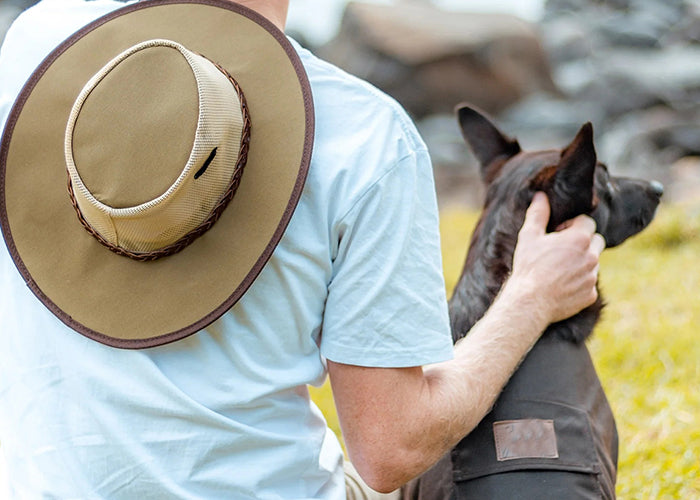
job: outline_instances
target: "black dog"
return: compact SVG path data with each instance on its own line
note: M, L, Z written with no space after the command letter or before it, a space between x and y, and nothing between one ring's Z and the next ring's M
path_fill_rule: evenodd
M595 303L571 318L549 326L510 380L491 411L473 431L431 469L405 489L404 498L441 499L553 499L614 498L617 461L617 433L612 413L584 342L591 333L604 305L600 297ZM457 111L463 135L479 161L487 192L483 212L474 232L463 272L449 304L454 341L463 337L488 309L511 271L513 253L526 211L536 191L545 191L552 207L548 230L554 230L563 222L581 214L587 214L594 218L609 247L615 246L645 228L652 220L664 189L659 183L611 176L605 166L597 161L591 123L584 124L572 143L562 150L523 152L516 140L508 138L484 114L465 105Z

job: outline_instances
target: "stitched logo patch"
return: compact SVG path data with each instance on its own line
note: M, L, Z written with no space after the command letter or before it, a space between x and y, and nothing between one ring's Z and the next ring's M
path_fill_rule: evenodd
M559 458L555 431L552 420L530 419L518 420L498 421L493 424L496 452L498 461L526 458Z

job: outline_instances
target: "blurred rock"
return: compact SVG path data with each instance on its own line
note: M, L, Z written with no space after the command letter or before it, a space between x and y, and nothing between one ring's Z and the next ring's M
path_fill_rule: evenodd
M602 113L598 110L592 109L587 102L574 102L561 98L556 98L546 94L536 94L525 99L502 114L499 118L499 122L507 125L509 134L515 135L522 142L523 146L529 149L537 149L557 147L562 147L570 142L583 124L590 121L597 130L603 118Z
M548 0L540 27L545 48L550 57L554 82L566 97L560 98L538 95L526 98L498 116L505 130L534 141L521 140L524 146L542 147L540 142L550 136L552 147L581 122L591 120L594 125L598 155L615 173L659 180L672 187L663 198L670 202L681 190L676 187L683 184L683 192L692 191L700 193L700 181L689 167L677 168L679 162L700 156L700 4L697 0L627 0L601 2L596 0ZM679 172L683 172L683 182L678 181Z
M674 201L689 202L700 202L700 156L690 156L679 159L671 167L671 182L667 184L666 191Z
M419 127L432 153L441 204L461 201L478 205L482 193L477 164L463 142L451 110L457 102L470 102L492 114L505 131L517 137L525 149L559 147L569 142L584 122L593 122L599 156L616 173L660 180L668 186L680 186L676 178L683 172L684 191L700 191L700 184L690 167L676 167L679 161L700 156L700 0L548 0L542 21L536 27L512 16L443 12L425 1L392 5L349 4L338 37L321 50L323 56L395 96L418 120ZM672 200L681 189L670 187L664 200ZM687 184L698 181L696 189Z
M530 93L541 90L557 91L552 81L548 63L535 27L515 16L442 11L426 2L386 5L352 2L347 5L338 36L319 50L321 56L354 74L369 81L394 97L417 118L434 113L450 112L458 102L469 101L491 112L499 112Z
M666 2L643 0L631 4L628 8L616 12L612 12L607 16L603 16L595 27L596 34L605 38L607 44L620 46L641 47L655 47L659 46L663 38L671 29L677 23L682 19L682 2L676 2L672 1Z
M671 164L686 156L700 156L700 112L678 113L664 105L630 113L610 126L598 144L599 156L617 171L630 175L637 175L647 178L655 178L667 183L672 180Z
M434 165L436 189L439 194L438 200L441 208L453 205L470 206L479 206L483 195L483 189L478 162L464 142L456 118L454 114L435 114L417 122L417 126L431 153L431 157Z

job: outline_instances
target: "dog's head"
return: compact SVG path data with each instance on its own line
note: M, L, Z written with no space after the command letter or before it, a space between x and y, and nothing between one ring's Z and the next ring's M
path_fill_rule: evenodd
M590 123L584 124L570 144L561 150L524 152L517 141L503 134L484 114L469 106L463 105L457 111L462 133L480 163L482 178L487 188L485 212L493 211L499 207L509 210L521 222L536 190L547 193L551 208L548 230L552 231L565 221L581 214L587 214L595 219L598 229L605 239L608 247L613 247L645 228L653 218L664 188L659 182L611 176L604 164L598 162L593 140L593 129Z

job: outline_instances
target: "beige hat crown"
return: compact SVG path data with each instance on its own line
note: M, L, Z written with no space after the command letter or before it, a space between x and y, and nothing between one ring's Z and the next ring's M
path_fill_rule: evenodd
M235 192L246 161L250 124L244 96L233 78L209 60L170 40L156 39L136 44L115 57L88 81L72 107L65 134L65 156L69 179L69 191L80 221L93 236L115 252L140 260L150 260L179 251L213 224ZM187 101L197 109L194 139L185 125L168 141L159 140L149 143L148 139L158 135L164 121L177 128ZM162 77L169 81L143 82L152 74L167 70L158 66L170 66ZM185 146L179 148L159 146L164 142L172 144L175 139ZM151 184L149 195L137 194L145 184ZM121 92L139 93L124 98ZM94 187L84 178L93 179ZM124 161L133 165L125 169ZM129 127L118 127L125 121ZM109 188L100 187L109 183Z

